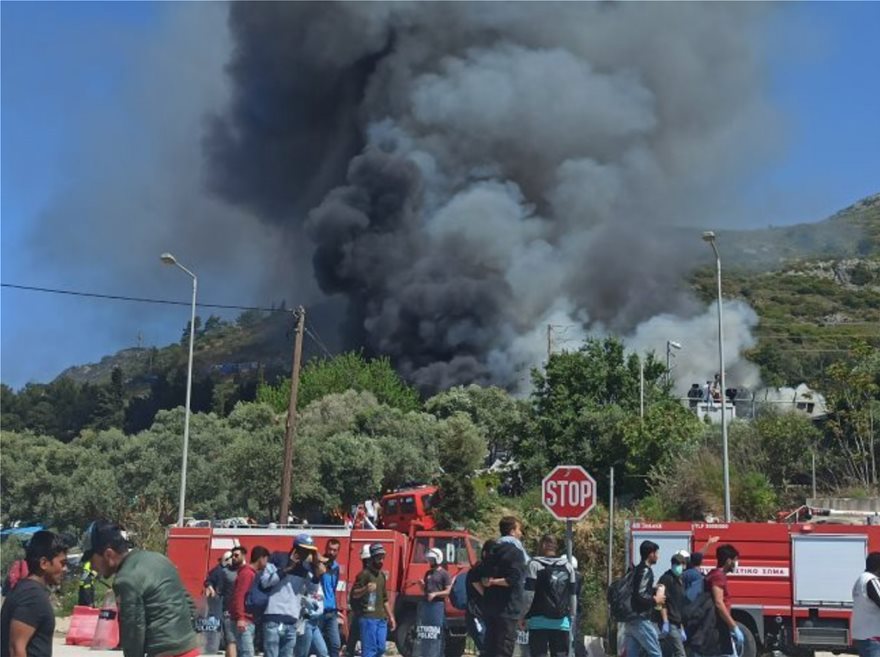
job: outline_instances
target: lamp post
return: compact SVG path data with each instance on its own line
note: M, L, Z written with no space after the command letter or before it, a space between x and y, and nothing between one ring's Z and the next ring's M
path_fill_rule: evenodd
M679 350L683 347L681 344L675 341L667 340L666 345L666 384L668 388L670 381L670 362L672 354L672 350Z
M189 330L189 346L184 431L182 455L180 492L179 497L178 520L177 525L182 528L184 521L187 475L188 448L191 407L192 375L195 327L196 300L197 292L197 278L194 273L179 263L173 255L167 252L160 255L161 261L166 264L176 266L192 278L192 295L191 318Z
M721 264L720 255L715 241L716 237L714 231L705 231L702 237L711 247L715 256L716 262L717 295L718 311L718 335L721 399L722 446L723 452L723 477L725 518L725 522L732 522L730 491L729 467L728 432L726 408L726 389L723 341L722 291L721 282Z

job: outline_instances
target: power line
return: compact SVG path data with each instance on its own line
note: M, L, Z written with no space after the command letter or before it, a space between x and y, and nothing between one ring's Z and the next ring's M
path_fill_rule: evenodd
M52 288L6 283L0 283L0 287L35 292L110 300L167 305L183 306L190 307L192 302L163 299L106 294L65 289ZM286 309L228 304L196 303L197 307L232 310L272 312L291 312Z
M305 327L305 332L320 348L328 358L334 357L317 335L317 333L315 329L307 324Z

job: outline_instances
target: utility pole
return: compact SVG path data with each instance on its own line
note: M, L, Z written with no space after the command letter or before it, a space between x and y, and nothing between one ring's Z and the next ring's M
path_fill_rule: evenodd
M548 364L552 355L552 324L548 323L547 328L547 359Z
M284 455L279 520L282 525L288 524L289 505L291 493L293 442L296 430L297 416L297 401L305 317L305 309L300 305L294 313L297 319L297 323L292 364L290 397L286 425L284 443Z

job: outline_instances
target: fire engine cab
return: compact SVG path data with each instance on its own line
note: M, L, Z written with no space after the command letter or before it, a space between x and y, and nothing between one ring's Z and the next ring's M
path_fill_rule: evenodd
M364 545L382 543L387 551L384 564L387 577L387 588L398 625L394 640L400 653L405 657L412 655L417 603L425 596L423 583L428 567L425 555L430 548L439 548L444 556L444 566L453 577L462 569L474 564L479 559L481 545L478 539L462 531L412 531L408 534L388 529L350 529L340 526L308 526L262 527L236 527L222 528L200 527L171 527L168 534L167 555L176 566L189 593L196 599L202 594L203 583L208 571L226 551L239 544L249 549L259 544L271 551L290 551L295 536L306 531L313 537L319 549L323 552L329 539L336 538L340 543L339 563L341 574L336 594L337 608L343 611L347 626L348 592L362 569L360 554ZM446 609L447 624L446 657L460 657L464 651L466 635L463 613L447 602Z
M718 545L731 544L739 551L739 568L728 576L733 616L747 637L743 657L754 657L759 651L777 650L790 654L819 650L838 652L851 652L852 585L864 570L867 553L880 550L880 527L864 525L745 523L635 522L627 530L627 552L632 563L638 563L638 545L646 539L660 545L660 560L653 568L656 579L669 568L671 556L680 549L692 552L701 548L714 535L720 540L706 551L702 566L705 573L716 565L715 552Z

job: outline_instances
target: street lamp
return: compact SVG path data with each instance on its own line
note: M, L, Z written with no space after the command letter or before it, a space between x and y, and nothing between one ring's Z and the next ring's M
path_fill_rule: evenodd
M730 491L729 468L728 433L726 406L726 390L723 339L722 292L721 281L721 264L720 255L715 241L716 237L714 231L705 231L701 238L711 246L716 259L717 298L718 310L718 334L721 400L722 447L723 451L723 477L725 517L725 522L732 522Z
M194 273L179 263L172 254L166 252L161 254L160 259L164 264L176 266L192 278L192 295L191 318L189 330L189 349L184 430L178 515L178 526L182 528L184 521L187 474L187 467L191 401L193 358L195 327L196 299L197 291L197 278Z
M666 384L668 388L670 381L670 360L672 355L671 351L672 349L679 350L683 347L681 344L675 341L667 340L666 345Z

